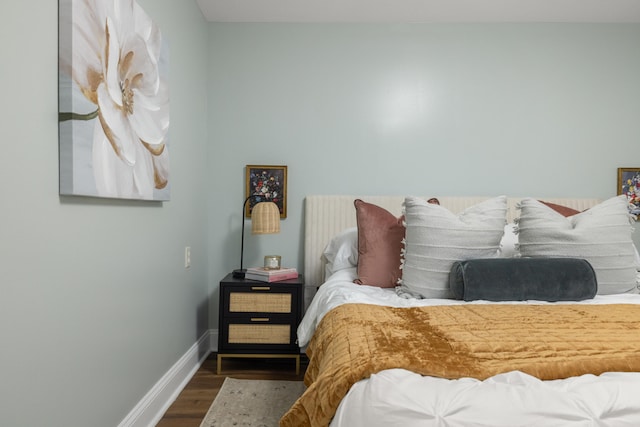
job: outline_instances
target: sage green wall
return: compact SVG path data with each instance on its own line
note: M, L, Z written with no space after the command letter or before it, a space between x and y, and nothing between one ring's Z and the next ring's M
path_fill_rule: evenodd
M57 1L2 2L0 73L3 88L0 100L0 187L2 196L0 218L0 425L9 427L58 426L115 427L208 329L207 228L207 102L207 25L195 2L177 2L170 0L139 0L140 4L157 23L170 44L171 142L172 201L161 203L116 201L58 196L57 51ZM192 268L184 269L184 246L192 247Z
M240 214L244 185L243 167L248 164L286 164L289 168L288 217L279 236L248 238L246 265L259 264L261 255L273 252L283 254L283 263L302 268L303 201L306 194L337 194L491 195L607 198L616 194L616 168L639 165L640 104L640 25L500 24L383 25L379 24L210 24L209 33L210 84L209 89L209 135L216 154L211 157L211 220L225 227L211 227L209 239L213 279L238 265Z

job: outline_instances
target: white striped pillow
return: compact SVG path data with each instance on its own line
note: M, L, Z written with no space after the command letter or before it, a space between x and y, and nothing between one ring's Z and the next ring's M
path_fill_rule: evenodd
M537 200L530 198L523 199L520 204L521 214L518 220L519 253L524 257L564 257L583 258L590 262L595 271L598 284L598 294L637 293L635 251L632 239L632 227L625 196L617 196L609 199L585 211L566 218Z
M422 199L414 197L406 197L404 204L406 229L403 259L401 286L396 288L399 295L405 297L432 298L452 298L449 288L449 273L454 262L472 258L486 258L495 257L501 240L506 222L507 202L506 196L498 196L468 208L458 215L439 205L431 204Z

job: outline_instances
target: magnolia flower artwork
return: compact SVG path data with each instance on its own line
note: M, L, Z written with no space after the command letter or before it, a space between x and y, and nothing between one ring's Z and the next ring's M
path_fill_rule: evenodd
M169 119L168 65L168 47L155 23L134 0L59 0L59 114L60 194L147 200L170 200L168 139Z

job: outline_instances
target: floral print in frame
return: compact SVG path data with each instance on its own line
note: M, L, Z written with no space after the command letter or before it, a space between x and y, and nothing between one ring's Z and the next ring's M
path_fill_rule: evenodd
M618 168L617 193L619 195L625 195L629 204L629 212L637 218L640 213L640 168Z
M251 210L255 204L262 202L273 202L278 206L280 213L280 218L283 219L287 217L287 166L274 166L246 165L246 197L257 196L250 199L245 211L245 217L251 217Z

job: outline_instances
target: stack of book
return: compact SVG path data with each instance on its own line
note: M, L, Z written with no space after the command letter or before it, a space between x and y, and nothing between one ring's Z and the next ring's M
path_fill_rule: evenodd
M287 268L273 269L269 270L262 267L254 267L252 268L247 268L245 275L245 279L255 280L259 281L268 282L274 282L298 278L298 273L296 268Z

